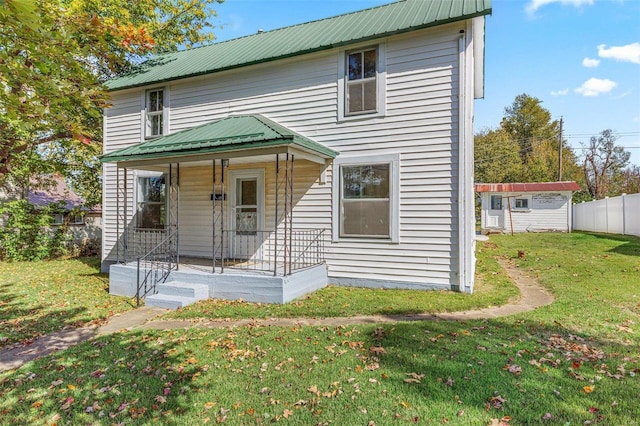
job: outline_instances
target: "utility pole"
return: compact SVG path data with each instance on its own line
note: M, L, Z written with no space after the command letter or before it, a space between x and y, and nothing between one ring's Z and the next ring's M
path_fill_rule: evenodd
M558 146L559 144L558 153L559 160L558 167L558 181L562 181L562 157L563 139L562 134L563 136L563 118L561 115L559 131L559 135Z

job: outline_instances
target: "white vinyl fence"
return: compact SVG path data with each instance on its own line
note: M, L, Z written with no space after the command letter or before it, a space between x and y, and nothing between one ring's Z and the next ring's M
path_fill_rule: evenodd
M596 232L619 234L626 234L640 236L640 193L637 194L625 195L576 204L572 206L573 216L573 229Z

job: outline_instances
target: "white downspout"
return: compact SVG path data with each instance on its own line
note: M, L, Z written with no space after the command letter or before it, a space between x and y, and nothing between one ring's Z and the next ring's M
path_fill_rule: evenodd
M458 221L459 245L458 250L459 290L468 293L473 293L475 268L475 218L474 183L473 121L474 83L474 27L483 23L470 20L466 23L465 31L461 33L458 41L459 57L459 121L458 210Z

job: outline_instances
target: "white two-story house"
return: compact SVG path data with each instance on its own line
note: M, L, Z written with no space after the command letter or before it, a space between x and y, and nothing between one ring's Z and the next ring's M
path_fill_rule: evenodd
M382 6L155 57L130 74L108 81L113 106L104 111L103 268L111 271L111 292L126 295L161 293L146 299L169 299L169 292L190 297L221 297L281 303L328 284L392 288L474 290L474 248L473 123L475 99L483 96L484 36L485 16L491 12L490 0L402 0Z

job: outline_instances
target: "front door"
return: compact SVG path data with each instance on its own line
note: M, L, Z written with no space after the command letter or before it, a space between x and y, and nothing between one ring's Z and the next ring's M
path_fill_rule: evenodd
M229 194L230 198L230 211L231 231L229 236L230 256L236 259L248 260L254 257L261 244L264 230L264 170L233 170L229 172L230 182Z

